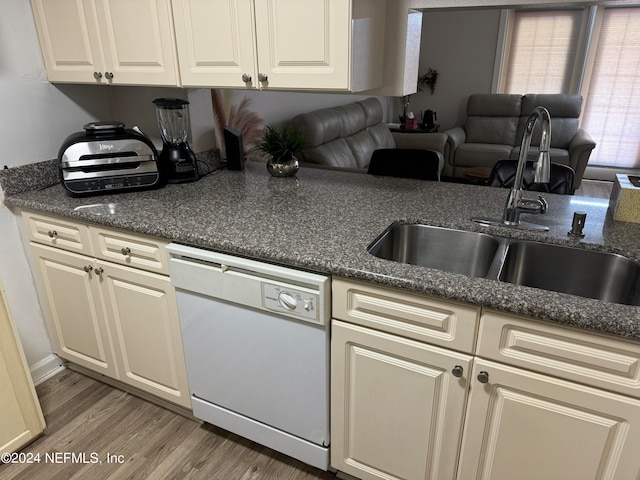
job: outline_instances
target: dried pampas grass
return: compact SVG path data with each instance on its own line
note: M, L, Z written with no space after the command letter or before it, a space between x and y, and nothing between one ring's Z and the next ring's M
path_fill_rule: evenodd
M239 104L233 104L233 91L225 89L211 89L212 104L215 122L214 129L218 143L220 147L222 158L226 158L226 154L223 135L224 127L228 126L242 133L244 153L246 155L253 145L261 139L264 131L264 122L261 116L250 109L251 99L245 96Z

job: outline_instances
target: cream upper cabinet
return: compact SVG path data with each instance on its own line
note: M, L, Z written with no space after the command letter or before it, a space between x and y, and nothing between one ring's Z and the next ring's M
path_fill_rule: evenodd
M39 39L48 78L51 82L179 86L170 0L31 0Z
M44 431L45 423L22 349L15 328L7 310L1 283L0 285L0 429L0 453L10 453L15 452L39 436Z
M260 0L174 0L173 7L182 81L184 86L203 86L351 91L358 91L381 87L382 76L385 0Z
M463 441L458 479L499 480L539 480L628 479L637 478L640 468L640 400L620 395L481 359L475 361ZM483 384L476 379L479 375L488 382Z
M179 58L181 78L184 86L221 86L241 88L257 86L257 65L255 51L255 34L253 4L252 0L173 0L174 21Z

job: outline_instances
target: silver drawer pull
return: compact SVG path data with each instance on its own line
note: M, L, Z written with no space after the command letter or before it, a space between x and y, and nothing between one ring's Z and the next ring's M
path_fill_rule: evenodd
M122 255L127 256L131 254L131 251L129 247L123 247L121 250Z
M57 231L53 230L51 230L47 232L47 234L50 238L54 238L57 237L58 234Z
M477 378L479 382L484 384L489 382L489 376L488 372L484 371L480 371L482 372L479 372Z
M464 370L462 366L458 365L456 365L452 370L452 375L455 377L462 377Z

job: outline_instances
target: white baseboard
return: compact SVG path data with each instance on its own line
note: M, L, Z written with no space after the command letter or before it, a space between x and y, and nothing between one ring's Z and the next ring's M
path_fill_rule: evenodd
M63 360L55 354L51 354L35 364L30 369L31 377L32 377L34 385L38 385L63 370L64 370Z

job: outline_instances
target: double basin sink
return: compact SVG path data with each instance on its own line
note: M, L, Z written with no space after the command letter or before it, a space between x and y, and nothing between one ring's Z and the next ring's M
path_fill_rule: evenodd
M506 238L483 233L458 230L418 224L400 224L389 227L368 248L368 252L379 258L477 277L494 279L505 282L575 295L619 304L640 305L640 264L620 255L546 243Z

